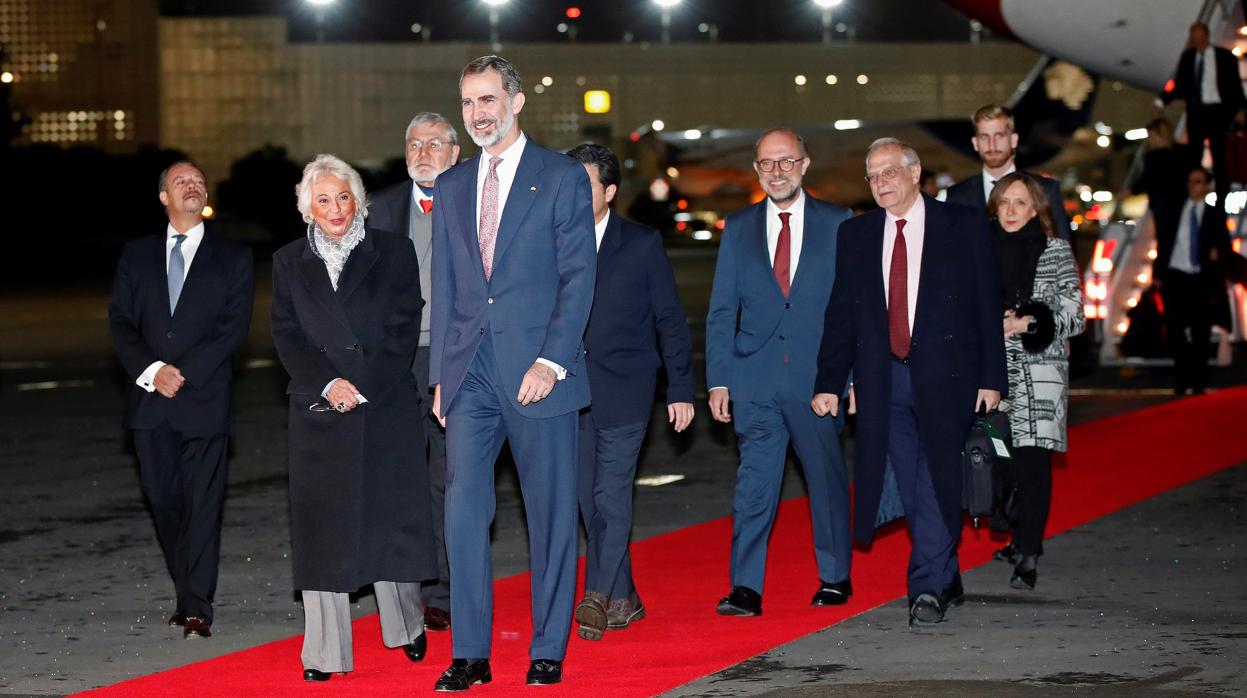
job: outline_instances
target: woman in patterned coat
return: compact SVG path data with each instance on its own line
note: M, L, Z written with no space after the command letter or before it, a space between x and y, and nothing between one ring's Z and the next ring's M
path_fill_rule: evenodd
M988 210L993 219L992 234L1001 273L1008 384L1008 411L1012 436L1013 475L1017 489L1012 543L996 552L994 558L1016 564L1009 584L1016 589L1033 589L1037 579L1037 565L1051 500L1051 453L1066 451L1069 338L1084 331L1084 318L1077 267L1069 244L1058 237L1050 217L1048 200L1041 186L1031 177L1017 171L998 180L988 201Z

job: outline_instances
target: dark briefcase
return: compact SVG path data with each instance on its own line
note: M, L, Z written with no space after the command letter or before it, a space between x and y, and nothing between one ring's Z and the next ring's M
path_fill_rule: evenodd
M996 508L997 494L993 482L993 472L998 458L1008 458L1008 449L1011 438L1007 413L998 411L977 415L972 425L963 450L962 504L977 528L979 517L990 516Z

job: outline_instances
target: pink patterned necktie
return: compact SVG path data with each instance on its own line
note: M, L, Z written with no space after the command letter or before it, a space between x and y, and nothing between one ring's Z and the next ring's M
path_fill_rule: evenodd
M488 282L492 274L493 260L497 237L499 210L499 180L497 169L503 158L495 157L490 157L490 168L486 176L482 192L478 239L485 277Z

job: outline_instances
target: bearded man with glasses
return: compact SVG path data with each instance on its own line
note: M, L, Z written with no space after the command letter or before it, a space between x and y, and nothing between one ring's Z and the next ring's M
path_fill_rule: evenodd
M760 616L768 539L778 503L790 439L801 462L808 488L819 584L810 604L820 606L845 604L851 595L850 570L849 506L846 468L840 445L843 418L819 419L807 407L817 369L816 360L823 332L821 320L833 287L838 227L851 215L846 209L811 196L802 190L802 179L811 164L802 137L787 129L774 129L764 133L755 146L755 170L767 199L727 217L718 257L706 329L707 381L711 416L721 423L733 422L728 404L734 403L740 460L733 504L733 532L731 548L731 591L716 605L719 615Z

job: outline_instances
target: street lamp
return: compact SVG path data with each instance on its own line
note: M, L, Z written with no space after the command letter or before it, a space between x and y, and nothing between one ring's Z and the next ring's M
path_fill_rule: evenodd
M832 42L832 9L841 4L842 0L813 0L815 5L822 9L823 40L823 44L828 47Z
M653 0L654 3L660 7L661 11L662 33L662 44L670 44L670 30L671 12L673 8L680 4L681 0Z
M324 38L324 22L326 9L337 0L306 0L307 3L313 6L316 20L316 41L323 44Z
M482 0L489 8L490 34L491 50L498 51L502 49L499 40L499 9L510 0Z

